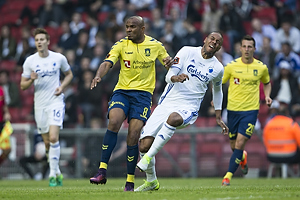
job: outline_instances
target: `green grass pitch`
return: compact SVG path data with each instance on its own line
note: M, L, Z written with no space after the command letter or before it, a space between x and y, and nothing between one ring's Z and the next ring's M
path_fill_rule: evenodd
M125 178L109 178L106 185L94 185L90 184L88 179L65 179L63 187L48 187L48 181L18 180L0 180L0 200L9 200L33 200L37 199L42 200L91 200L95 199L102 200L170 200L178 199L187 200L209 200L213 199L220 200L243 200L247 199L256 200L281 199L279 200L294 199L300 200L300 180L291 178L285 179L274 178L270 179L262 178L253 179L237 178L233 178L229 187L221 187L222 177L218 178L158 178L161 186L158 191L146 192L123 192L125 182ZM143 183L143 179L137 177L135 184L136 187Z

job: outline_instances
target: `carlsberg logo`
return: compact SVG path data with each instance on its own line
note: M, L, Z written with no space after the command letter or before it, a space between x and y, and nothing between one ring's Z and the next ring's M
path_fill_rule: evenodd
M187 67L187 71L192 75L190 76L194 76L196 77L201 81L205 82L209 81L209 78L207 76L208 74L205 75L201 74L201 71L196 71L198 70L194 68L196 67L192 65L190 65Z

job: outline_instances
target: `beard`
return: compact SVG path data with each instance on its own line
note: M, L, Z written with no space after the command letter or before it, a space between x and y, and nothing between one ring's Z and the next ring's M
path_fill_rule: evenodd
M204 46L204 51L208 58L209 56L209 58L213 57L216 51L207 51L205 47Z

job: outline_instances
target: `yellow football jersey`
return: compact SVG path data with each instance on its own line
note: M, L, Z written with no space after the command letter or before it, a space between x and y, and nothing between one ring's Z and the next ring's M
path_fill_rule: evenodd
M227 109L233 111L240 111L259 110L259 88L260 82L265 84L269 83L270 79L268 70L267 66L260 61L256 59L250 64L246 64L242 62L241 58L239 58L234 60L225 66L224 70L224 74L222 82L224 84L229 80L228 96L228 100Z
M120 89L129 90L138 90L147 91L153 94L155 86L156 75L155 72L155 62L157 58L163 65L163 58L169 56L165 48L162 43L151 37L145 35L145 39L144 42L138 44L134 43L126 38L122 39L114 44L111 49L105 60L106 61L112 62L113 65L120 59L121 68L118 82L113 91Z

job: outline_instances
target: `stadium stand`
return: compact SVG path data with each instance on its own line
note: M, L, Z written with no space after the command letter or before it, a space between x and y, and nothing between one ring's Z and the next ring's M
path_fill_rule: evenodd
M196 164L197 170L196 174L199 176L222 176L226 171L223 166L227 166L232 152L228 144L228 138L217 131L219 130L214 117L204 117L200 116L191 128L192 132L187 129L185 134L175 134L173 138L166 144L163 151L157 154L157 175L160 177L185 176L192 176L192 167L193 158L191 152L191 146L193 138L193 130L198 128L199 132L195 137L196 151ZM18 42L21 39L20 30L22 26L15 24L26 4L32 11L35 15L42 4L45 2L41 0L6 0L6 3L0 9L1 15L6 17L0 17L0 27L8 23L11 28L11 34ZM268 169L269 162L265 159L266 152L258 135L254 134L247 144L246 149L249 153L248 160L250 168L259 168L261 174L265 176L269 175L276 166L271 163ZM22 102L22 108L9 108L12 118L12 123L16 124L25 123L34 124L32 113L34 86L28 90L20 91ZM21 75L22 72L16 68L16 60L0 60L0 69L5 69L10 71L11 80L18 84L20 83ZM252 17L257 17L265 23L275 24L278 19L274 8L266 8L259 12L253 12ZM22 156L27 148L26 143L28 140L26 131L17 130L14 134L17 146L16 157ZM0 170L0 177L12 177L11 174L20 173L17 161L7 161ZM56 28L49 26L45 27L51 37L51 46L57 42L61 33L60 28ZM268 117L268 107L262 102L259 112L259 119L263 128ZM107 11L99 11L97 14L98 20L103 28L112 12ZM252 34L252 29L250 20L245 18L242 25L247 34ZM82 127L83 115L78 107L78 122L72 127ZM224 40L223 44L225 51L229 52L230 46L228 36L224 34ZM151 11L140 11L135 13L152 20ZM211 133L206 133L200 130L207 127L212 128L216 127L217 132ZM201 32L201 22L199 21L193 23L197 30ZM103 96L103 102L108 102L109 94ZM297 11L300 12L300 1L297 1ZM83 20L86 20L87 12L82 13ZM107 111L107 103L102 105L104 111ZM296 116L295 119L300 124L300 116ZM123 124L124 129L128 127L126 120ZM137 171L137 176L143 176L145 175ZM23 24L28 24L28 19L24 19ZM237 176L242 175L241 171L237 171ZM78 0L70 0L75 4ZM67 168L66 161L62 165ZM76 90L78 83L77 81L74 88ZM154 109L156 105L152 105L152 110ZM107 117L105 112L102 117ZM104 87L110 88L109 85Z

